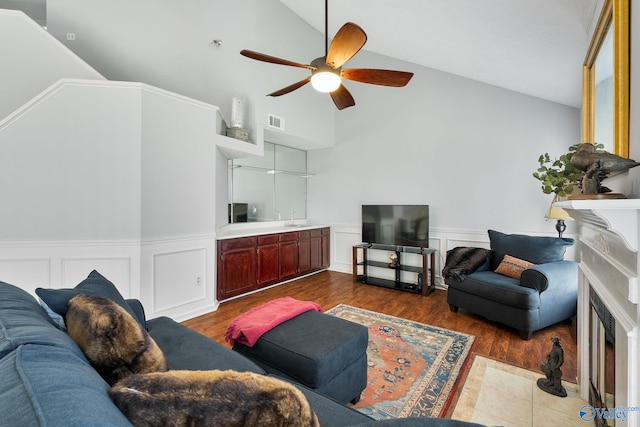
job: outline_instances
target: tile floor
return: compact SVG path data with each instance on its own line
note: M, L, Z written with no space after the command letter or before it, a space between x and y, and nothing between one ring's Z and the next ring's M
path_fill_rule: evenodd
M561 426L566 427L591 425L579 418L579 409L588 403L580 398L575 384L563 383L568 393L567 397L561 398L542 391L536 386L536 381L544 375L478 356L474 360L451 418L461 420L475 422L489 426L520 427L550 427Z

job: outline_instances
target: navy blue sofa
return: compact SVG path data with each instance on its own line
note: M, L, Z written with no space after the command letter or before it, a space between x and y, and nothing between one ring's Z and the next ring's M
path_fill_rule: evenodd
M31 426L132 426L128 420L111 401L107 393L109 386L92 367L76 344L34 297L20 288L0 281L0 401L0 427ZM145 320L142 305L136 300L121 300L141 323L145 324L150 334L162 350L171 369L202 370L230 370L255 372L265 374L264 370L247 358L188 328L166 317ZM424 418L376 421L329 398L296 384L307 397L323 426L387 426L479 426L453 420ZM86 288L55 294L67 298L74 293L95 293L98 288L92 285Z
M451 311L456 312L461 308L517 330L522 339L529 339L533 332L575 316L577 311L578 267L576 262L563 259L568 246L574 245L573 239L515 234L506 234L493 230L489 230L491 253L483 264L469 274L462 277L445 277L445 282L448 286L448 295L447 300ZM523 271L520 280L495 272L506 254L536 264Z

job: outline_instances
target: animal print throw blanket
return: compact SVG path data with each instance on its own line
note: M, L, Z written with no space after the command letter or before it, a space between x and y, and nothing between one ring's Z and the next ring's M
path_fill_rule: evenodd
M323 311L320 305L314 302L308 301L300 301L290 297L285 297L273 300L254 308L232 320L228 326L225 335L225 340L232 345L236 342L252 347L262 335L282 323L300 314L310 310Z
M443 277L448 278L453 278L461 282L467 275L472 273L480 267L493 255L493 251L484 248L464 247L457 247L446 252L446 261L445 266L442 271Z

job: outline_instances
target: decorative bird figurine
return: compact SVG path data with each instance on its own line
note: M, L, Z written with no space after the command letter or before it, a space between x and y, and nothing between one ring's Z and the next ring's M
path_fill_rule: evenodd
M640 165L640 163L633 160L625 158L606 152L596 152L596 148L593 144L587 143L582 143L578 148L571 158L572 165L578 169L585 171L582 183L582 193L589 194L610 192L611 190L600 185L601 181L609 176L609 175L619 173Z

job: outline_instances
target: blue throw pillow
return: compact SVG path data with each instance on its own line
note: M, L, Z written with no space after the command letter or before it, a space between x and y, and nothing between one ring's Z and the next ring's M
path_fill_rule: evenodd
M141 319L135 311L128 304L112 282L111 282L94 269L85 280L72 289L57 289L37 288L35 292L51 310L64 317L69 309L68 304L69 300L78 295L82 294L95 295L110 299L122 307L130 314L145 328L145 319Z
M492 270L496 269L506 254L528 261L535 264L543 264L563 260L567 247L574 245L574 240L570 238L561 238L542 236L532 236L517 234L506 234L493 230L488 230L491 248L495 253L492 262Z

